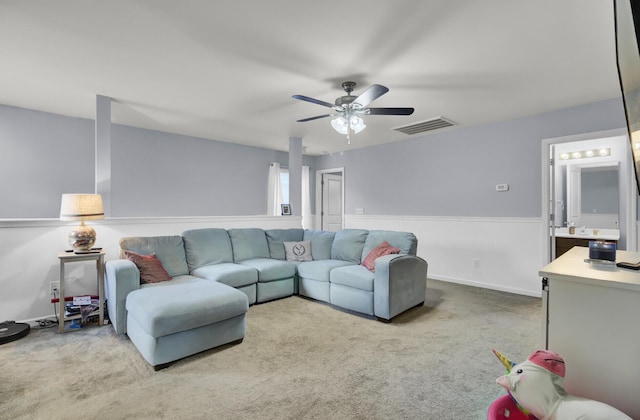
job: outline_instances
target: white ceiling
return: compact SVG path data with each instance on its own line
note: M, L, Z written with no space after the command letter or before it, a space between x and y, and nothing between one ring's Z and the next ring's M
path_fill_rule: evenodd
M56 1L10 0L0 2L0 104L94 119L96 95L113 97L112 122L121 124L286 151L291 137L300 137L308 155L318 155L411 138L391 128L442 116L463 127L516 118L620 96L616 67L612 1L600 0L349 0L183 0L60 0ZM330 102L344 94L340 85L345 79L357 82L356 95L375 82L391 89L371 105L378 107L415 107L412 116L366 116L367 129L353 137L352 145L332 129L328 118L298 124L295 120L327 113L327 108L290 98L297 93Z

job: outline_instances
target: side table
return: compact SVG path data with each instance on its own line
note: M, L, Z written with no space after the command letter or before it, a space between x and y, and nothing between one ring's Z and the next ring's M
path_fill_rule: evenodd
M104 261L105 251L97 251L89 253L77 254L73 252L60 251L58 255L60 262L60 276L59 299L59 332L63 334L65 321L76 319L80 319L82 315L77 315L65 316L65 264L87 261L96 261L97 278L98 288L99 308L90 315L99 314L99 324L101 327L104 323Z

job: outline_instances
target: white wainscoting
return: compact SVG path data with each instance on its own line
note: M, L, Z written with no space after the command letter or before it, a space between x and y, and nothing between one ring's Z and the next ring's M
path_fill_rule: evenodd
M73 222L62 222L56 219L45 220L0 220L0 321L11 320L28 322L53 315L53 306L50 302L49 285L51 281L57 281L59 277L59 262L57 255L59 251L68 248L66 236L74 224ZM93 221L90 223L97 233L97 241L95 246L103 247L106 253L106 260L119 259L119 239L123 237L134 236L178 235L185 230L210 227L217 228L240 228L255 227L267 229L276 228L301 228L301 218L294 216L287 217L271 216L235 216L231 217L141 218L122 218ZM67 264L66 286L69 295L97 294L97 284L95 262Z
M541 297L541 280L537 273L545 264L542 252L542 222L540 218L490 218L390 216L345 215L345 228L380 229L405 231L414 233L418 239L418 255L428 262L428 277L439 280L481 287L537 297Z

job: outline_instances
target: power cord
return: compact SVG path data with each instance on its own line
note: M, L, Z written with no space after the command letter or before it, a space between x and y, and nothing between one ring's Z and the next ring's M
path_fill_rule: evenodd
M41 329L52 328L58 325L58 323L57 319L41 319L41 320L34 321L38 324L35 328Z
M52 302L53 307L54 311L54 315L55 319L46 319L48 318L37 320L35 321L37 325L35 328L41 329L52 328L58 325L59 324L59 320L57 312L57 304L54 302ZM53 298L55 299L57 296L57 291L53 291Z

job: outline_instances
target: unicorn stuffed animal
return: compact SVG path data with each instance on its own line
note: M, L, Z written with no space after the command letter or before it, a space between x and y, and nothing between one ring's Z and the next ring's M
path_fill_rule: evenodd
M562 383L565 373L565 367L564 360L556 353L546 350L538 350L531 354L527 361L514 365L508 373L498 378L496 382L507 390L519 404L540 420L572 420L576 419L585 420L628 420L632 419L620 411L604 403L568 394L565 390Z

